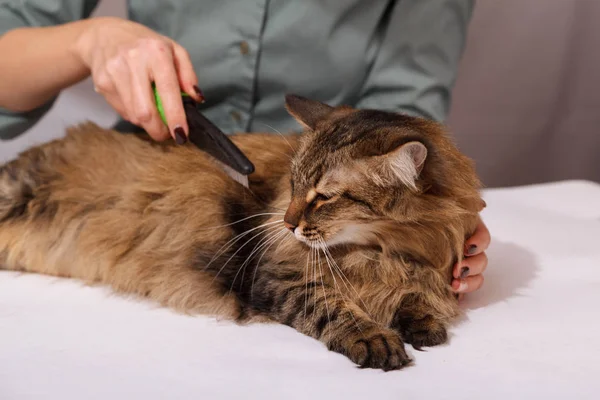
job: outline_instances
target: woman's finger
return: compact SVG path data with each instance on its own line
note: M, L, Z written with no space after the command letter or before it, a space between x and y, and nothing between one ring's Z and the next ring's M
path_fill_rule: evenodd
M479 274L481 275L470 276L466 278L462 279L457 279L452 282L452 289L457 293L469 293L477 290L483 285L484 279L483 275Z
M138 124L143 127L152 138L158 141L163 141L170 138L171 136L167 127L159 115L156 105L147 66L145 60L140 59L138 60L131 60L129 67L130 67L132 82L131 88L134 100L133 103L134 114Z
M153 53L154 60L150 66L150 71L161 99L165 116L172 136L178 144L183 144L187 139L188 126L183 106L179 82L175 68L172 50L170 44L161 42L155 45L155 50Z
M205 101L204 96L198 85L198 79L193 67L191 59L188 52L180 45L174 42L173 43L175 67L177 72L180 86L185 92L191 96L198 102L202 103Z
M115 58L107 63L105 67L106 71L112 82L113 89L111 95L118 98L118 100L111 100L119 103L119 107L124 111L121 114L123 118L135 124L137 124L132 105L133 105L133 100L131 90L131 72L126 62L120 58Z
M473 256L479 254L483 252L488 248L491 241L491 237L489 231L486 226L480 218L479 223L473 235L466 241L465 248L465 256Z
M120 116L126 120L129 120L126 109L122 103L120 98L118 94L114 92L109 93L101 93L105 99L105 100Z
M488 259L486 253L482 253L475 256L465 258L465 259L455 265L453 273L454 278L466 278L467 276L471 276L478 275L483 273L487 267L488 263Z

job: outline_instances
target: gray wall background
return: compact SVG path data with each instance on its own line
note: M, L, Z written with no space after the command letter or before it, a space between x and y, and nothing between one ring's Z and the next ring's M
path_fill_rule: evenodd
M488 186L504 186L569 179L587 179L600 182L600 21L600 0L478 0L455 90L449 124L454 131L461 149L476 160L478 171Z
M600 50L600 0L478 0L454 93L453 104L448 123L461 150L474 159L485 185L489 187L518 185L568 179L587 179L600 182ZM93 92L89 79L63 92L52 111L23 136L11 142L0 144L0 162L12 158L23 148L64 135L64 127L88 119L107 127L116 120L116 115L98 94ZM125 15L124 0L103 0L96 13L102 15Z

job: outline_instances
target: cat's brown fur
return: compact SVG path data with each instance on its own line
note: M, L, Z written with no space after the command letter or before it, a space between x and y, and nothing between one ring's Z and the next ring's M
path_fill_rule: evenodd
M307 128L305 134L283 137L265 134L238 135L231 137L255 164L256 172L250 176L249 191L228 178L209 157L191 146L161 145L87 124L69 130L68 137L31 149L2 168L0 178L0 260L2 268L76 278L92 283L106 283L118 292L141 295L182 312L216 315L242 321L260 318L284 323L319 340L363 367L398 369L410 362L402 342L412 343L416 348L446 342L446 325L459 311L450 287L452 265L462 256L464 239L474 231L482 204L478 193L479 182L470 161L457 150L440 125L420 119L376 111L359 111L346 107L335 108L290 95L287 99L288 110Z

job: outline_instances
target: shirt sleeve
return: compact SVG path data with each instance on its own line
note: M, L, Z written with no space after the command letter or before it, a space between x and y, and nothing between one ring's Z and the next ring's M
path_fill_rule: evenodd
M0 0L0 36L13 29L24 27L40 27L57 25L89 17L100 0ZM0 107L0 140L6 140L15 138L27 130L46 114L55 101L56 97L31 112L15 113Z
M406 113L442 122L446 119L449 109L452 89L466 40L467 30L475 0L400 0L395 2L388 14L387 28L381 38L379 49L363 88L356 108L376 108Z

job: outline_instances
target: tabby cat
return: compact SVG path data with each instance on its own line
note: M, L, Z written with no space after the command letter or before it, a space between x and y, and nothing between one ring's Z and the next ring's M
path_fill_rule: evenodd
M480 185L470 160L459 153L440 124L395 113L331 106L297 96L286 96L286 108L305 128L303 133L284 137L261 133L233 135L232 139L256 165L248 189L229 178L209 156L191 145L161 144L137 135L125 135L87 123L69 129L66 137L32 148L2 167L0 174L0 266L5 269L39 273L110 285L115 291L142 296L179 311L224 317L241 322L272 321L285 324L324 343L331 350L343 354L359 366L387 370L399 369L411 362L403 343L410 343L415 348L440 344L447 340L446 325L459 311L450 286L453 265L462 257L464 241L475 229L481 208Z

